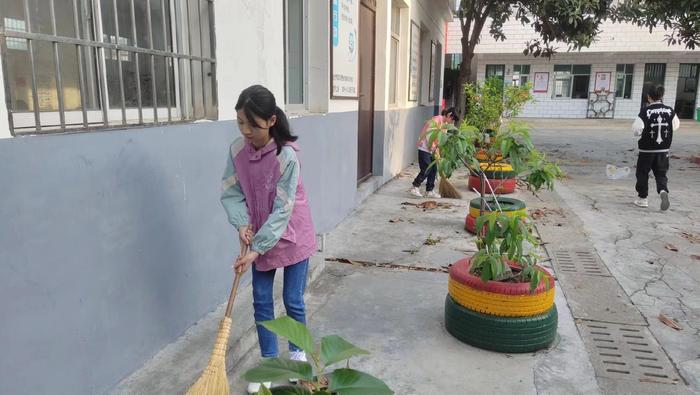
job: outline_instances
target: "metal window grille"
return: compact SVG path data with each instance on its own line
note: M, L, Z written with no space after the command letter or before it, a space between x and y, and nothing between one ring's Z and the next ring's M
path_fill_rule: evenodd
M213 22L213 0L2 0L0 7L0 42L10 127L13 135L57 133L106 128L116 128L217 118L216 67Z

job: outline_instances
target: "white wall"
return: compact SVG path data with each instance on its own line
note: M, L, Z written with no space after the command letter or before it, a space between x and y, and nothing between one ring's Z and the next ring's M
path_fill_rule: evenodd
M284 103L284 65L283 12L282 1L227 0L214 2L216 44L219 116L220 120L236 119L235 106L238 96L243 89L254 84L262 84L272 91L281 107Z
M666 63L666 75L664 84L666 88L665 102L673 107L676 97L676 87L680 63L700 63L700 53L690 52L680 52L670 53L657 52L653 53L622 53L592 54L564 53L556 55L551 60L529 57L522 55L498 54L477 54L477 79L482 81L485 77L485 69L487 64L506 64L506 82L511 81L513 64L531 64L530 80L532 81L535 72L549 72L549 88L547 93L534 93L535 102L526 105L522 116L530 117L577 118L585 118L587 110L587 99L552 99L554 81L553 68L555 64L591 64L591 75L589 91L593 90L596 72L611 72L613 90L617 64L635 64L632 92L631 99L616 99L615 118L635 118L639 111L641 100L645 63ZM700 96L696 104L700 103Z
M4 70L0 66L0 139L4 138L8 138L12 137L11 135L8 114L6 103L5 90Z

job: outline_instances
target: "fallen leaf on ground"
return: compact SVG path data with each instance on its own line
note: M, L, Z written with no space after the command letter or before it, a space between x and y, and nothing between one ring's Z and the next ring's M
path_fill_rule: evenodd
M405 221L401 218L396 218L398 219L389 219L389 222L392 223L404 222Z
M665 248L668 250L675 252L677 252L679 251L677 247L671 244L666 244Z
M427 201L418 205L417 207L423 208L424 210L428 210L437 208L438 207L438 203L435 201Z
M700 255L691 255L691 257L692 259L700 261Z
M663 314L660 314L658 317L661 322L667 326L673 329L681 331L683 329L673 320L669 318Z
M681 159L681 157L675 155L671 155L670 158L673 159Z
M424 243L424 245L434 245L438 244L441 240L440 238L433 238L431 233L430 233Z
M693 243L700 243L700 236L693 234L685 232L682 232L682 236L686 239Z

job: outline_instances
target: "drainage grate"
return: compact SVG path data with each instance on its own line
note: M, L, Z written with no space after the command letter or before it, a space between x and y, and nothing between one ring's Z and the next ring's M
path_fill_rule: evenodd
M579 321L579 325L597 376L615 379L638 380L644 382L651 382L667 384L682 383L678 374L659 345L651 335L646 327L593 321Z
M605 276L610 276L609 272L597 255L588 251L557 250L552 252L557 271L562 273L583 274Z

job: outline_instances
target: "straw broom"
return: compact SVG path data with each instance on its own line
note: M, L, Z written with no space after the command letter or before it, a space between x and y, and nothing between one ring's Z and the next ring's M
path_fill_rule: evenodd
M225 359L229 336L232 322L231 318L231 314L238 287L240 281L241 273L236 271L225 314L220 324L214 347L208 364L202 374L192 386L187 390L187 395L229 395L229 385L226 372ZM241 256L247 255L247 246L242 253Z

